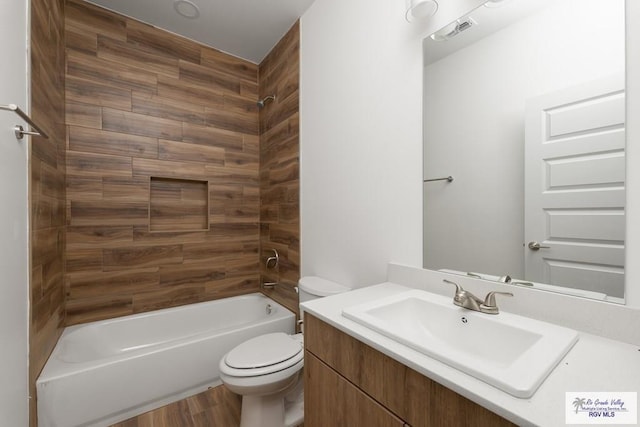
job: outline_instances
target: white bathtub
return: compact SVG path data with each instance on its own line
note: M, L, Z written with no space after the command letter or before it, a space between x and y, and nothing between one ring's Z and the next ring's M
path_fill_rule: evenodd
M36 383L39 427L107 426L221 384L219 377L218 362L225 353L247 339L270 332L294 333L295 316L284 307L261 294L257 293L74 326L65 329Z

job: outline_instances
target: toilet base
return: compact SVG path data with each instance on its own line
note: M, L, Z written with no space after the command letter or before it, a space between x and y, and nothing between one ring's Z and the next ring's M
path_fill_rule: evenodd
M302 401L290 402L285 402L281 394L274 396L243 396L242 402L241 419L240 427L294 427L300 424L304 421L304 407Z
M293 390L289 391L284 397L285 407L285 427L295 427L303 423L304 419L304 384L303 385L302 375Z
M302 398L301 401L297 402L289 403L285 403L285 419L284 423L285 427L295 427L303 423L304 419L304 406Z
M304 421L304 408L303 383L301 378L294 388L276 394L259 396L244 395L242 399L241 420L240 427L294 427L300 424Z
M284 418L284 400L280 394L275 395L259 396L243 396L242 400L241 419L240 427L282 427Z

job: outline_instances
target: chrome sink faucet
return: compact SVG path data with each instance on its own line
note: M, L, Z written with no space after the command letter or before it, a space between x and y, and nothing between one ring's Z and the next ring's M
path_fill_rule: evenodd
M508 292L503 292L493 291L488 293L485 298L484 301L477 297L469 291L465 290L455 282L443 279L444 283L452 284L457 288L453 299L453 303L458 306L468 309L488 314L498 314L499 310L496 304L495 295L513 296L513 294Z

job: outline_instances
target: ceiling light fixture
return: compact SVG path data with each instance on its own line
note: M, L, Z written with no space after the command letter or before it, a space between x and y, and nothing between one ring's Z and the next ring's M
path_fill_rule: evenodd
M200 12L198 6L192 2L188 0L174 0L174 8L177 13L182 16L189 19L195 19L200 16Z
M405 17L408 22L412 22L415 20L419 20L428 18L434 15L438 8L438 4L436 0L406 0L407 9L406 12Z

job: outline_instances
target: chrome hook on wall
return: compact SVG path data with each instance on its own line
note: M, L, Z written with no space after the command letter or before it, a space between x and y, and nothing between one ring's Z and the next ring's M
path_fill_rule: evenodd
M276 249L270 249L273 253L274 255L267 258L265 264L266 269L273 269L277 267L279 263L279 255Z

